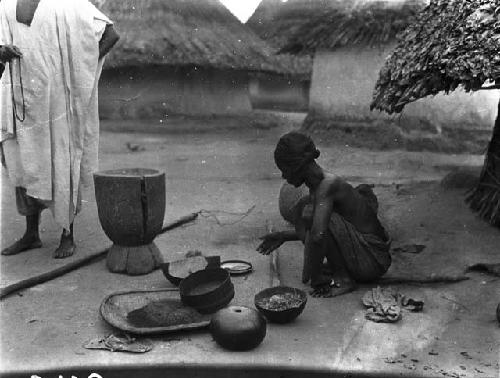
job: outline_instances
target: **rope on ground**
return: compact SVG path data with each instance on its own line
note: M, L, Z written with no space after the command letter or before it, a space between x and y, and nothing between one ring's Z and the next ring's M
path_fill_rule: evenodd
M246 211L242 213L240 212L231 212L220 210L209 210L201 209L197 214L203 217L208 219L212 219L220 226L233 225L240 222L245 218L249 216L254 209L255 209L256 205L253 205ZM220 215L238 216L239 218L232 222L222 222L219 218Z
M168 231L173 229L184 225L193 221L198 217L199 213L200 212L196 212L190 214L186 216L184 216L173 222L167 225L162 228L158 235L162 234Z
M190 214L181 218L174 222L162 228L162 229L158 234L162 234L174 228L183 226L187 223L191 222L195 220L200 216L205 218L214 220L219 226L233 225L240 222L249 215L255 209L256 205L252 205L247 211L243 212L232 212L221 210L210 210L202 209L196 212ZM237 220L230 222L222 222L219 218L221 214L225 215L234 216L238 216Z
M444 295L441 295L440 297L451 302L460 306L467 310L470 314L471 310L468 307L459 302Z

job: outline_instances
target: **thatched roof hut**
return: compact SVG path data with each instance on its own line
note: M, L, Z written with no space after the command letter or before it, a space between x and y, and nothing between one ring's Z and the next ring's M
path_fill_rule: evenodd
M272 57L272 51L257 35L247 28L217 0L95 0L96 5L106 13L115 23L121 37L120 42L107 58L105 68L134 67L145 65L159 65L182 66L190 65L256 71L285 72L289 69Z
M377 82L373 99L372 108L388 111L388 113L401 112L405 105L418 99L441 92L450 92L461 86L467 91L480 89L486 81L500 80L500 0L433 0L418 16L413 24L405 30L398 45L392 54L388 57Z
M394 51L387 59L376 84L371 107L391 113L400 112L411 102L430 95L435 95L443 91L447 93L461 87L467 91L476 91L482 89L500 89L500 0L431 0L430 4L418 16L414 24L407 28ZM467 198L470 206L493 225L500 226L500 114L497 113L492 138L489 144L479 184ZM500 112L500 100L497 111Z
M398 33L402 31L408 25L423 6L421 1L412 0L401 3L394 3L383 1L379 1L357 4L352 2L347 6L332 7L326 11L320 12L311 12L307 20L295 29L284 45L280 49L280 53L305 54L313 55L317 50L331 51L346 46L358 46L362 47L383 45L394 41Z

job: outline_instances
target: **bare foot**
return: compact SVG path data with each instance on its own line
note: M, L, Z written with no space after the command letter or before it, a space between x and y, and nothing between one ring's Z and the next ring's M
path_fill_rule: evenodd
M329 263L325 262L322 266L321 272L322 276L333 277L335 272L331 267ZM307 269L306 265L305 263L303 267L302 278L302 284L306 284L310 281L311 277L310 278L310 273Z
M312 297L330 298L333 297L342 295L353 291L356 289L356 285L350 285L338 287L332 286L334 287L327 285L329 286L324 286L318 287L311 291L310 293Z
M310 293L312 297L317 297L328 298L338 296L354 291L357 287L355 281L348 277L343 277L341 278L333 279L330 283L317 286L313 289Z
M19 253L25 251L33 249L40 248L42 245L41 241L38 235L24 234L22 238L10 246L2 250L1 253L3 255L14 255Z
M66 258L73 255L76 247L74 243L73 237L70 233L66 234L65 234L64 230L63 233L61 237L60 245L58 247L54 252L53 257L56 258Z

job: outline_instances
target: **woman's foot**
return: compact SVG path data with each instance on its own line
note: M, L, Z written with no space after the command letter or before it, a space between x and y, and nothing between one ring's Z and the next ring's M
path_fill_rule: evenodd
M76 247L74 243L72 232L71 232L64 230L61 236L61 238L60 243L58 247L54 252L53 257L56 258L66 258L73 255Z
M42 245L41 241L38 235L25 233L22 238L10 246L2 250L1 253L3 255L13 255L29 250L33 249L40 248Z
M329 298L342 295L353 291L356 289L356 285L338 286L340 287L332 286L328 286L330 285L326 286L318 287L311 291L310 293L312 297L327 298Z
M348 276L337 276L327 283L316 285L310 293L312 297L317 297L328 298L338 296L354 291L357 287L355 281Z

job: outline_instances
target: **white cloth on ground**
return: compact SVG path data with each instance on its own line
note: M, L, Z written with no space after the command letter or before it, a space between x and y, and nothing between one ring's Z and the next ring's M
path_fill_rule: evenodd
M57 223L67 229L81 206L81 186L91 184L92 174L97 168L97 157L99 133L97 86L104 60L99 60L99 43L105 28L111 21L87 0L40 0L30 27L16 21L16 0L1 0L0 5L0 44L14 44L21 50L23 57L12 64L16 108L21 114L22 104L19 82L21 68L26 108L26 118L24 122L15 122L16 138L9 138L14 129L10 76L7 68L0 81L0 122L2 130L2 146L8 175L13 185L26 188L28 195L47 202Z

